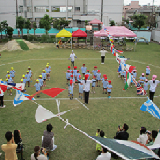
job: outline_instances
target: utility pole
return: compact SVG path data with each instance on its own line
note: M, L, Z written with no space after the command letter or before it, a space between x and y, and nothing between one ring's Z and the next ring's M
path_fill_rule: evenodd
M18 5L17 0L16 1L16 17L18 17Z
M101 23L103 20L103 0L101 0Z
M68 0L66 0L66 20L68 20Z

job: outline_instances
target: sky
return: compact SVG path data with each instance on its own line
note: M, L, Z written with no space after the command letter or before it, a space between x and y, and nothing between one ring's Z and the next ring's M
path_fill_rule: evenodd
M139 2L140 5L148 5L149 2L151 6L153 4L153 0L139 0ZM160 5L160 0L154 0L154 5ZM131 1L131 0L124 0L124 5L128 5ZM138 1L138 0L132 0L134 1Z

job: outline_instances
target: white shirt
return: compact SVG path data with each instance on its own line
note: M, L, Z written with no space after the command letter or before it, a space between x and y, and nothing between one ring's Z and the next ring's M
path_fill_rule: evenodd
M145 145L146 145L146 140L147 142L148 138L147 134L142 134L138 137L140 138L137 138L137 141Z
M150 89L148 89L152 92L155 92L155 90L157 86L158 82L159 84L160 82L159 80L155 80L155 83L153 83L153 80L152 80L148 81L148 82L150 86Z
M96 160L110 160L111 158L111 153L107 152L108 153L100 153L102 154L98 156Z
M90 85L92 82L92 80L86 80L86 84L85 81L85 80L82 81L83 85L83 89L85 92L89 92L90 90Z
M47 157L43 155L40 155L36 158L39 160L47 160ZM35 160L34 154L35 153L31 154L31 160Z
M101 52L101 56L105 56L105 53L108 51L104 50L102 50L98 52Z
M75 54L73 53L70 54L71 61L74 61Z

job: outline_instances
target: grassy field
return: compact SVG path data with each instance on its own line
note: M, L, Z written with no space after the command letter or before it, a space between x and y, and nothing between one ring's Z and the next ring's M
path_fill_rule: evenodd
M94 136L98 128L102 129L108 138L114 138L118 125L122 126L125 122L130 126L128 131L130 135L129 140L135 140L139 135L139 130L141 126L145 126L149 130L158 129L159 125L159 120L151 116L149 113L140 111L140 107L146 100L146 98L140 98L136 94L136 88L134 87L126 91L123 91L124 86L124 82L117 77L117 70L118 64L116 61L114 56L109 52L107 53L104 66L100 64L100 53L93 50L81 49L73 50L79 59L75 59L75 64L79 69L84 62L87 68L91 71L95 65L100 69L102 74L107 74L109 80L112 80L113 89L112 90L111 99L107 99L107 95L102 94L102 87L98 87L95 94L90 94L90 100L87 106L90 109L88 110L75 99L69 101L68 92L66 84L65 73L69 64L70 66L70 60L68 60L71 50L69 49L55 49L54 45L50 44L46 44L44 49L37 50L19 51L9 52L5 51L1 53L2 55L0 59L0 77L4 80L7 72L13 67L16 72L15 82L20 82L23 73L25 75L28 67L30 65L33 72L33 79L38 78L47 63L50 63L51 69L51 80L47 82L47 86L43 89L48 89L54 87L58 87L66 89L59 95L55 98L68 98L64 100L60 100L60 112L72 109L74 110L63 115L61 118L68 119L71 124L92 136ZM65 123L56 118L51 119L39 124L35 120L35 113L37 108L36 104L30 101L26 101L14 108L12 101L5 101L6 108L0 110L0 144L6 143L5 134L8 130L13 131L17 129L21 130L22 138L25 145L24 157L26 160L30 160L30 156L33 152L34 146L38 145L41 146L41 137L48 123L53 125L53 131L55 135L55 143L58 147L55 151L50 154L50 159L63 160L91 160L96 159L97 155L95 149L96 143L79 132L68 126L64 130ZM151 42L150 45L139 43L136 48L136 52L124 52L124 56L131 59L126 62L137 67L138 77L140 77L141 73L145 71L146 66L149 65L151 69L151 74L148 79L151 79L152 74L156 74L160 80L160 45ZM56 114L57 112L56 99L48 100L43 100L37 99L36 102ZM4 100L13 100L15 96L15 92L13 89L13 95L10 96L5 93ZM35 93L35 87L27 87L27 93L31 95ZM156 97L153 102L160 107L159 97ZM74 88L74 98L78 98L78 89ZM160 90L158 86L155 96L160 96ZM41 94L40 98L49 98L47 95ZM31 85L35 84L34 79ZM4 159L4 152L1 158ZM117 97L125 97L123 98L115 98ZM129 97L138 97L136 98L131 98Z

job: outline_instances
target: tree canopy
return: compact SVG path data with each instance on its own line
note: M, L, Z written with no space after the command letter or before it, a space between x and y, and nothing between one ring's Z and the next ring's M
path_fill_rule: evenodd
M53 23L53 27L59 30L60 30L66 27L67 25L68 27L69 22L70 21L68 21L63 18L56 19L58 18L56 18Z
M147 18L148 17L142 14L136 14L131 17L131 18L133 21L133 27L140 29L141 27L145 25L145 22Z

